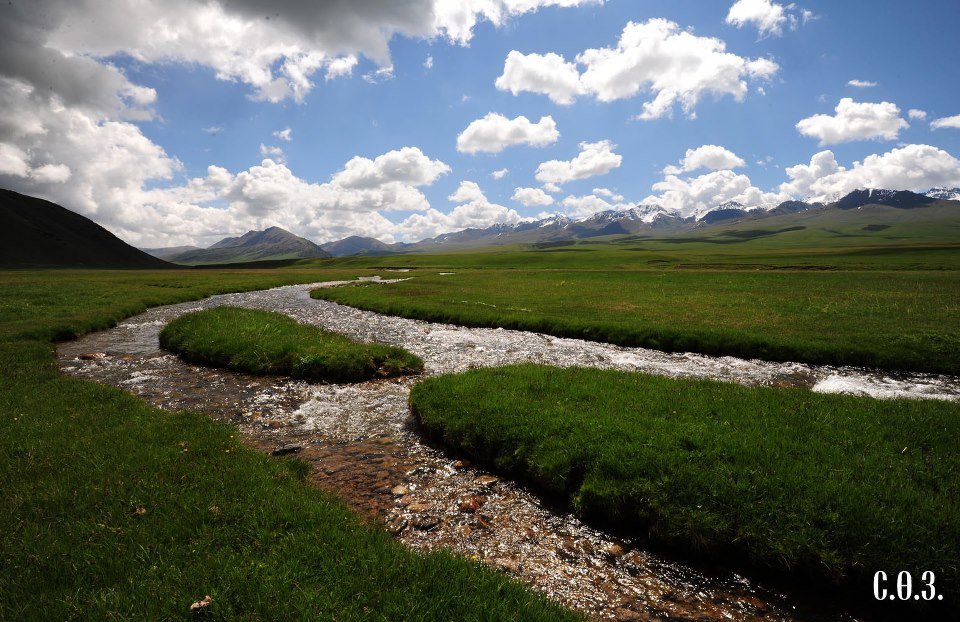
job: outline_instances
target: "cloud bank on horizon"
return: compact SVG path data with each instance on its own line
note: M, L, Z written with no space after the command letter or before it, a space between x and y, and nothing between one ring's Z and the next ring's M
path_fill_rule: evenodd
M960 184L960 112L950 80L936 80L941 67L960 64L947 30L960 16L960 7L924 0L907 9L892 0L844 3L743 0L684 8L661 0L639 3L611 0L357 0L347 3L246 0L42 0L0 7L0 186L49 199L84 214L140 247L206 243L275 224L322 243L354 235L409 242L468 227L484 227L557 213L581 218L601 210L655 203L686 217L730 200L761 208L795 198L828 199L862 187L923 190ZM880 46L870 32L899 32Z

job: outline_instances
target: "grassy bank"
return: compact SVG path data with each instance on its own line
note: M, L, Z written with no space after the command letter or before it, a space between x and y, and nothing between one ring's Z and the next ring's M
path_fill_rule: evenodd
M339 334L312 326L298 323L284 314L267 311L225 307L185 314L170 322L159 334L160 347L177 353L190 362L257 374L280 374L313 381L352 382L423 372L423 360L399 347L373 343L360 343Z
M198 415L164 413L119 390L59 375L53 356L52 337L78 334L107 325L147 306L181 301L215 293L362 275L360 271L182 272L0 272L0 468L4 509L0 514L0 620L124 619L175 619L187 617L190 604L209 594L213 599L207 619L274 619L551 620L576 618L496 573L445 554L415 555L393 541L384 531L361 523L336 499L302 484L303 463L268 458L240 446L231 428Z
M407 317L472 326L513 328L626 345L773 360L886 368L960 374L960 274L952 271L878 271L864 272L830 271L635 270L631 271L490 269L466 269L445 277L427 269L412 272L413 279L388 285L366 284L313 291L313 296L368 310Z
M880 401L849 396L821 395L798 389L748 388L721 382L680 380L611 371L522 365L430 378L412 388L411 405L421 428L447 447L567 500L583 515L711 559L732 554L758 566L836 580L856 579L862 596L870 597L869 578L878 570L935 571L939 592L955 599L960 555L960 404L924 401Z

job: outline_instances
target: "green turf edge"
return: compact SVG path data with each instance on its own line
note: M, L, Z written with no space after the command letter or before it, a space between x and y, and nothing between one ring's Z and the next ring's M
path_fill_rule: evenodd
M426 379L411 389L410 407L422 432L448 449L568 502L586 520L647 537L654 543L705 558L739 560L754 567L837 584L858 585L865 596L874 571L936 571L941 591L955 595L960 584L960 502L957 497L960 467L960 404L913 400L880 401L862 397L817 394L801 389L750 388L716 381L673 379L608 370L555 368L530 364L478 370Z
M311 381L354 382L421 373L424 367L422 359L400 347L376 343L360 343L340 334L297 322L282 313L233 307L219 307L185 314L169 322L158 335L161 348L177 353L189 362L257 374L278 374Z

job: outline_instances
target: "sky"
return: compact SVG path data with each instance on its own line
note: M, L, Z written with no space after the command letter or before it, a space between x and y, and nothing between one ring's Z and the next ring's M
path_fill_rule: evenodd
M687 217L728 201L767 208L789 199L828 200L864 187L925 191L934 186L960 187L960 47L955 44L960 2L869 0L782 2L771 0L206 0L9 0L0 11L0 186L49 199L94 220L140 248L208 244L255 229L278 225L321 244L356 234L392 241L414 241L457 230L562 214L579 219L602 210L653 204Z

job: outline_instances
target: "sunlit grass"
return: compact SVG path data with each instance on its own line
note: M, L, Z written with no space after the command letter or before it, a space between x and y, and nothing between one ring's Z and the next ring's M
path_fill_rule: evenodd
M415 278L390 285L366 284L313 291L313 296L373 311L426 320L474 326L514 328L630 346L771 360L875 367L888 369L960 373L960 273L949 271L895 272L686 270L682 271L605 271L585 270L467 269L445 277L422 269L409 274Z
M748 560L755 566L837 580L869 578L876 570L934 571L946 592L957 588L960 557L960 404L911 400L881 401L853 396L823 395L800 389L750 388L717 381L672 379L617 371L520 365L431 378L416 385L411 392L411 407L423 431L450 449L565 499L584 517L711 559L727 555Z
M229 307L211 309L185 314L167 324L159 335L161 347L177 353L190 362L257 374L280 374L313 381L352 382L423 372L423 360L399 347L372 343L358 343L342 335L299 323L280 313Z
M179 302L215 293L360 276L368 271L82 271L0 272L0 476L4 505L0 517L0 620L162 620L190 618L189 605L209 594L213 600L205 619L280 620L567 620L579 618L491 570L442 552L426 555L412 553L378 527L362 522L337 499L302 482L306 463L270 458L242 446L233 428L200 415L165 413L122 391L58 374L50 340L105 327L148 306Z

